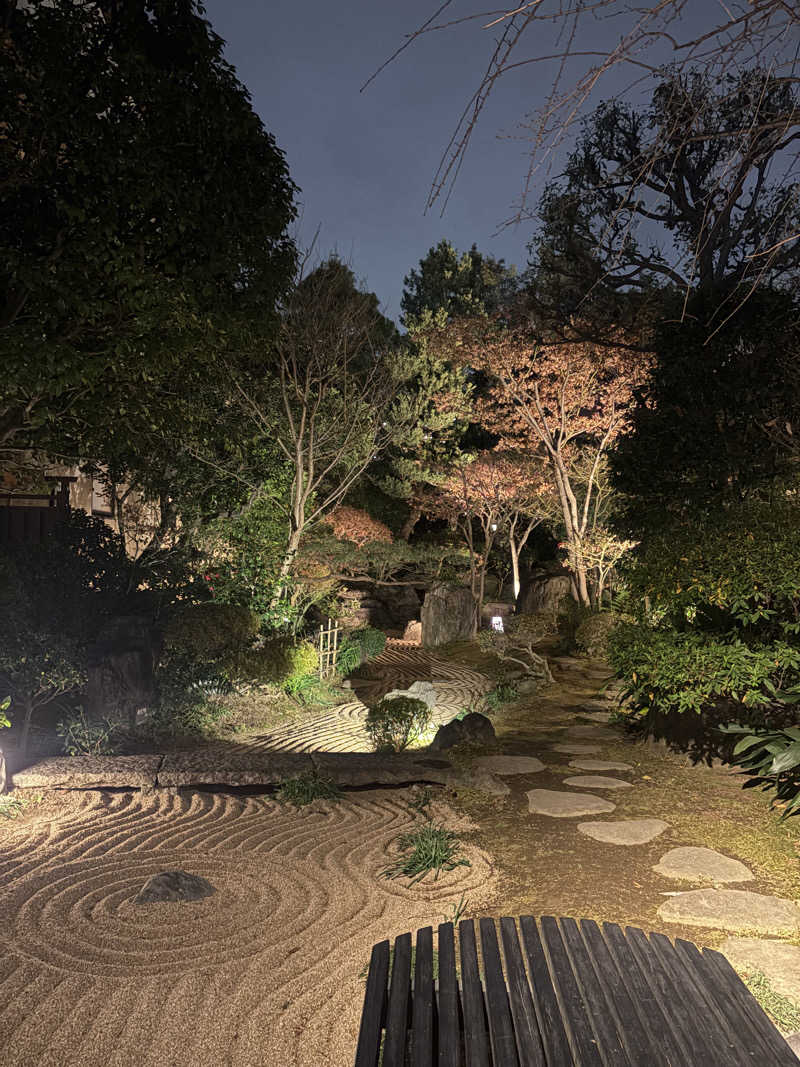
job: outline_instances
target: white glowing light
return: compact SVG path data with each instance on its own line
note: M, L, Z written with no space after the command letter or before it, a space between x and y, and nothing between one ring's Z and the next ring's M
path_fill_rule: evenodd
M503 620L502 616L492 616L491 619L491 628L495 631L500 632L504 632Z

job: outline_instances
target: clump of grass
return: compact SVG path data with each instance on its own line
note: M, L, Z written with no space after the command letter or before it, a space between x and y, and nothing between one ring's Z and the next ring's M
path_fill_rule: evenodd
M460 842L457 834L448 830L443 826L428 822L423 826L398 837L397 842L401 854L395 862L381 872L383 877L391 879L406 877L411 879L410 886L424 878L428 872L433 871L435 880L442 871L450 871L459 866L471 866L470 861L460 855Z
M743 979L750 991L759 1002L762 1007L773 1020L780 1029L786 1032L795 1032L800 1030L800 1007L793 1001L774 990L768 978L762 972L757 972L752 975Z
M432 794L430 788L425 786L416 796L409 801L409 808L421 816L429 819L429 811L432 800Z
M299 808L319 799L339 800L343 793L338 786L328 778L323 777L313 771L299 774L281 781L276 792L277 799L282 803L290 803Z
M513 701L517 695L517 688L515 684L511 683L501 682L486 694L485 699L487 706L494 711L502 705Z
M5 796L0 796L0 817L9 819L13 819L24 813L27 808L41 803L43 798L42 794L20 795L12 794Z
M450 922L456 927L463 917L466 912L468 904L469 903L463 892L458 902L454 903L450 907L450 911L443 914L443 922Z

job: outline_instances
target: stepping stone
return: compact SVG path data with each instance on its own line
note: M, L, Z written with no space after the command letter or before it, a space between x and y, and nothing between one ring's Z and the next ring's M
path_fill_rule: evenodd
M748 975L755 973L761 973L767 978L775 992L787 997L800 1004L800 947L780 941L751 938L728 938L719 946L719 950L741 974Z
M503 775L511 775L535 773L540 772L545 769L545 765L540 759L524 756L500 755L480 757L474 762L474 766L479 767L492 774Z
M680 847L671 850L664 855L653 869L657 873L669 878L681 880L698 881L708 880L717 883L724 883L750 881L754 879L753 873L742 863L711 849L703 847Z
M577 759L570 761L569 766L576 769L591 771L631 771L635 769L630 765L622 762L587 759Z
M604 725L609 725L610 709L606 708L605 710L599 711L590 711L582 710L579 712L580 718L589 719L594 723Z
M535 814L542 814L558 818L565 818L610 813L616 806L603 798L588 794L581 794L543 789L534 789L527 792L529 811Z
M454 776L454 782L459 785L495 796L504 796L510 793L509 787L499 778L484 768L467 769L463 774Z
M596 725L577 725L570 728L568 732L570 737L581 738L609 738L609 731L607 727Z
M738 932L749 932L782 935L796 935L800 933L800 910L792 900L740 890L714 888L693 890L674 894L659 907L657 914L662 920L692 926L699 926Z
M601 748L595 745L585 744L577 742L563 742L552 746L552 750L556 752L580 755L593 755L601 752Z
M587 822L578 824L577 829L583 834L601 842L629 846L643 844L648 842L662 833L668 828L668 823L658 819L632 819L606 822Z
M563 784L571 787L592 788L596 788L614 790L632 788L632 783L615 778L596 775L582 775L568 778L563 780Z

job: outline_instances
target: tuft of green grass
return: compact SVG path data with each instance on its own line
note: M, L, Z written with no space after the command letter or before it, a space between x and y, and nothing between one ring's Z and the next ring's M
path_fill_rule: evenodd
M397 841L401 856L381 873L382 877L393 879L406 876L411 879L410 885L414 885L432 871L436 880L442 870L449 871L459 866L471 866L470 861L460 855L460 842L457 834L448 830L443 826L428 822L422 827L399 836Z
M43 798L42 794L34 794L22 796L18 796L14 794L4 796L0 796L0 817L11 819L15 818L24 813L27 808L41 803Z
M762 972L756 972L742 980L763 1008L781 1030L788 1032L795 1032L800 1030L800 1007L793 1001L774 990L768 978Z
M290 803L299 808L319 799L339 800L342 795L341 789L329 779L318 775L315 771L295 775L280 782L276 794L277 799L282 803Z

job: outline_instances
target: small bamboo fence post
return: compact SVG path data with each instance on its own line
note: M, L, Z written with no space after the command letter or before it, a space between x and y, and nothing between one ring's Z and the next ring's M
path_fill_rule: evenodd
M319 647L318 653L319 657L319 676L322 681L335 672L339 646L339 638L340 634L338 620L335 624L329 617L327 628L320 624L318 639Z

